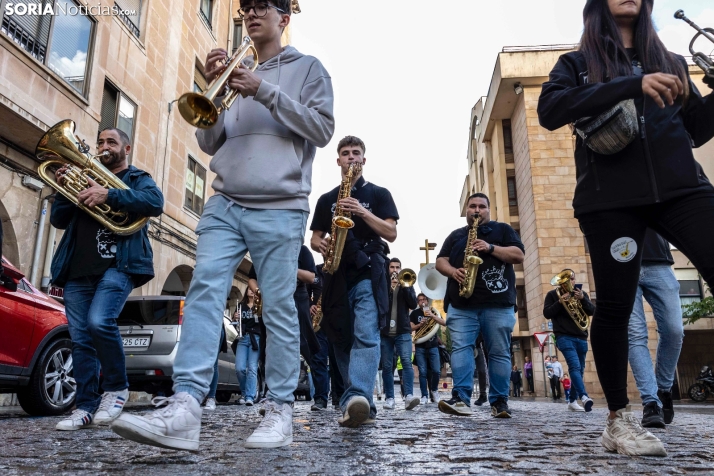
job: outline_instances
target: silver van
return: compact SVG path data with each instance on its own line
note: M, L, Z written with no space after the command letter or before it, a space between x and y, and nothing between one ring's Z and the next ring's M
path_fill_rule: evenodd
M130 391L142 391L152 394L171 395L173 366L180 339L183 314L184 297L176 296L131 296L127 301L117 320L124 346L127 373ZM218 402L227 402L235 392L239 394L240 390L235 370L235 356L231 349L231 344L237 336L237 331L228 318L224 316L223 320L227 341L227 352L219 352L219 380L216 398Z

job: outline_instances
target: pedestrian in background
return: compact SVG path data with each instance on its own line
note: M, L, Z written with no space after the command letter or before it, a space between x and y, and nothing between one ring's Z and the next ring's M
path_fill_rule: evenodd
M523 367L525 375L526 380L528 383L529 392L532 393L534 392L533 373L533 365L531 361L529 356L526 356L525 359L524 367Z
M565 397L568 402L570 401L570 398L571 381L567 373L566 372L561 380L561 381L564 391Z
M512 396L517 397L521 397L521 393L522 379L521 373L515 364L512 369L511 376L512 388L513 386L512 392Z

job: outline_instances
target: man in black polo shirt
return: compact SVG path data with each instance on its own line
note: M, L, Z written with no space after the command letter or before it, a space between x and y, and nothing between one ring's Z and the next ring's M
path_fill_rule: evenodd
M355 226L348 233L339 269L334 274L326 276L322 299L325 329L334 345L335 356L342 377L347 386L339 404L344 414L338 421L340 425L354 428L373 419L376 415L376 407L373 401L373 392L380 359L380 329L386 326L389 308L386 255L390 252L386 241L393 242L397 235L396 223L399 217L396 206L389 191L366 181L360 172L353 177L351 196L340 201L340 206L350 214ZM319 197L311 227L312 233L311 244L313 249L325 255L329 247L329 240L326 236L330 230L340 186ZM341 169L342 177L346 176L351 163L366 164L364 142L357 137L347 136L339 142L337 164Z
M432 388L432 396L435 403L439 404L438 383L440 372L440 359L437 333L432 338L424 342L415 344L415 359L419 372L419 378L421 393L421 404L427 404L429 400L429 389ZM416 331L426 325L429 319L434 319L439 325L446 325L446 323L441 317L436 309L430 308L428 299L425 294L420 293L417 298L417 302L418 306L410 313L411 330Z
M393 374L395 362L395 349L402 362L410 362L412 350L411 326L409 319L409 310L417 307L417 302L413 286L403 288L396 279L401 269L401 261L397 258L392 258L389 263L389 271L391 279L391 286L389 294L390 312L388 323L381 331L381 359L385 396L384 409L394 409L394 381ZM404 396L405 410L411 410L419 404L419 398L413 395L414 372L412 365L403 365Z
M511 360L511 334L516 321L514 306L516 302L515 275L513 265L524 261L524 248L519 237L509 225L490 221L490 203L486 194L476 193L469 197L467 205L467 226L453 231L445 241L436 261L436 269L448 278L445 308L448 314L447 323L452 341L452 352L451 361L453 380L452 399L439 401L439 409L443 412L458 415L472 415L470 402L473 386L475 344L479 333L483 333L489 357L490 401L493 416L499 418L511 418L507 402L510 388ZM466 277L463 265L469 230L474 222L475 217L480 217L476 240L468 245L479 255L483 262L479 267L473 293L467 300L459 295L459 287Z
M588 331L580 329L564 307L563 303L570 298L569 293L563 294L559 299L556 288L547 293L544 302L543 314L545 318L552 321L557 347L562 353L566 360L572 381L572 386L569 398L568 410L579 412L585 411L590 412L594 402L588 397L583 378L585 366L585 360L588 349ZM571 281L574 287L574 297L580 300L584 312L589 316L593 315L595 308L586 292L576 286L576 276L573 270L567 269L571 274ZM559 375L556 371L554 376L551 380L551 386L554 400L559 399L560 391ZM579 397L582 401L583 408L576 402Z

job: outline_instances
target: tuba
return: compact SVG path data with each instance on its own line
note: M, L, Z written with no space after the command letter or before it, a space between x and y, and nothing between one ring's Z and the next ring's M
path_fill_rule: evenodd
M225 60L223 73L213 80L204 93L187 92L178 99L178 108L181 115L187 122L196 127L206 129L213 127L216 123L220 114L230 108L240 93L239 91L228 87L228 79L233 70L240 65L243 60L251 52L254 56L254 63L250 70L255 71L259 63L257 51L251 43L250 37L246 36L234 55ZM218 107L213 102L227 90L225 96Z
M473 251L472 246L473 242L478 239L477 229L480 222L480 216L476 213L473 224L469 230L466 245L463 267L465 269L466 277L463 283L461 283L458 295L467 299L470 298L474 290L479 265L483 263L483 260Z
M556 292L559 298L566 293L570 294L570 298L566 301L561 301L564 307L577 326L584 331L588 329L589 325L589 318L583 309L581 302L573 296L574 288L571 279L571 270L565 270L551 278L550 284L556 287Z
M419 329L414 332L413 339L413 344L420 344L429 340L440 330L440 326L434 319L430 317L426 323ZM428 308L432 314L439 316L438 311L434 307Z
M325 262L323 268L323 272L330 274L334 274L339 267L344 246L348 231L354 227L354 222L351 218L351 213L346 211L339 205L339 201L345 198L349 198L351 194L352 178L362 170L362 164L358 163L353 163L349 165L348 171L341 183L337 198L337 202L333 217L330 235L330 243L325 258Z
M36 147L35 154L41 162L38 168L38 173L42 180L60 193L112 232L121 236L130 235L138 231L146 225L148 218L143 216L131 222L128 212L113 210L106 203L91 209L80 203L77 197L80 192L90 187L89 179L108 189L129 190L128 186L105 167L96 156L89 155L89 146L74 135L75 125L74 121L67 119L56 124L43 135ZM57 182L54 171L64 166L68 168L62 184Z
M684 15L684 10L678 10L674 15L675 19L680 19L684 21L694 28L698 32L691 41L689 47L690 52L692 55L692 60L704 71L706 76L714 79L714 60L709 56L702 52L696 52L694 49L694 44L701 35L714 44L714 28L701 28Z

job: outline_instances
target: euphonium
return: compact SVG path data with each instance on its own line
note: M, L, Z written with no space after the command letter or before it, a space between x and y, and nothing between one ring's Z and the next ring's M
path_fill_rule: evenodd
M431 317L429 317L427 322L420 328L414 332L413 339L413 344L420 344L429 340L439 331L440 325ZM435 308L431 307L430 312L435 316L439 316L438 312Z
M128 212L113 210L106 204L99 205L91 209L80 203L77 197L80 192L90 187L89 179L108 189L129 190L128 186L105 167L96 156L89 154L89 146L74 135L75 125L74 121L67 119L56 124L43 135L36 147L35 154L42 162L38 167L38 173L44 181L116 235L131 235L144 227L148 220L145 216L131 222ZM63 184L58 183L54 172L61 167L67 167L67 172L63 177Z
M480 217L477 213L474 218L473 224L469 230L467 239L463 266L466 276L464 281L460 286L458 295L467 299L470 298L474 290L477 275L479 266L484 261L473 250L473 242L478 239L477 229L480 222Z
M239 91L228 87L228 79L235 68L240 66L243 59L251 52L254 56L254 62L250 70L255 71L259 63L257 51L251 43L250 37L246 36L234 55L226 59L223 73L212 81L204 93L187 92L178 99L178 109L183 118L193 126L203 129L212 128L218 120L219 115L230 108L240 93ZM223 94L226 89L228 90L220 106L216 107L213 101L219 96Z
M351 218L351 213L343 209L339 204L340 200L350 197L353 177L361 171L362 165L359 163L353 163L349 165L348 171L341 183L337 198L337 202L332 221L329 247L326 254L323 269L324 273L333 274L339 267L344 246L348 231L354 227L354 222Z
M566 270L552 277L550 284L556 287L556 292L559 298L566 293L570 295L569 299L561 302L570 316L578 327L583 331L587 330L589 323L589 318L583 309L582 304L578 299L573 296L574 288L571 279L571 270Z
M709 56L702 52L696 52L694 49L694 44L701 35L714 44L714 28L701 28L696 24L684 15L684 10L678 10L674 15L675 19L680 19L684 21L694 28L698 32L691 41L689 47L693 62L699 66L709 78L714 78L714 60Z

